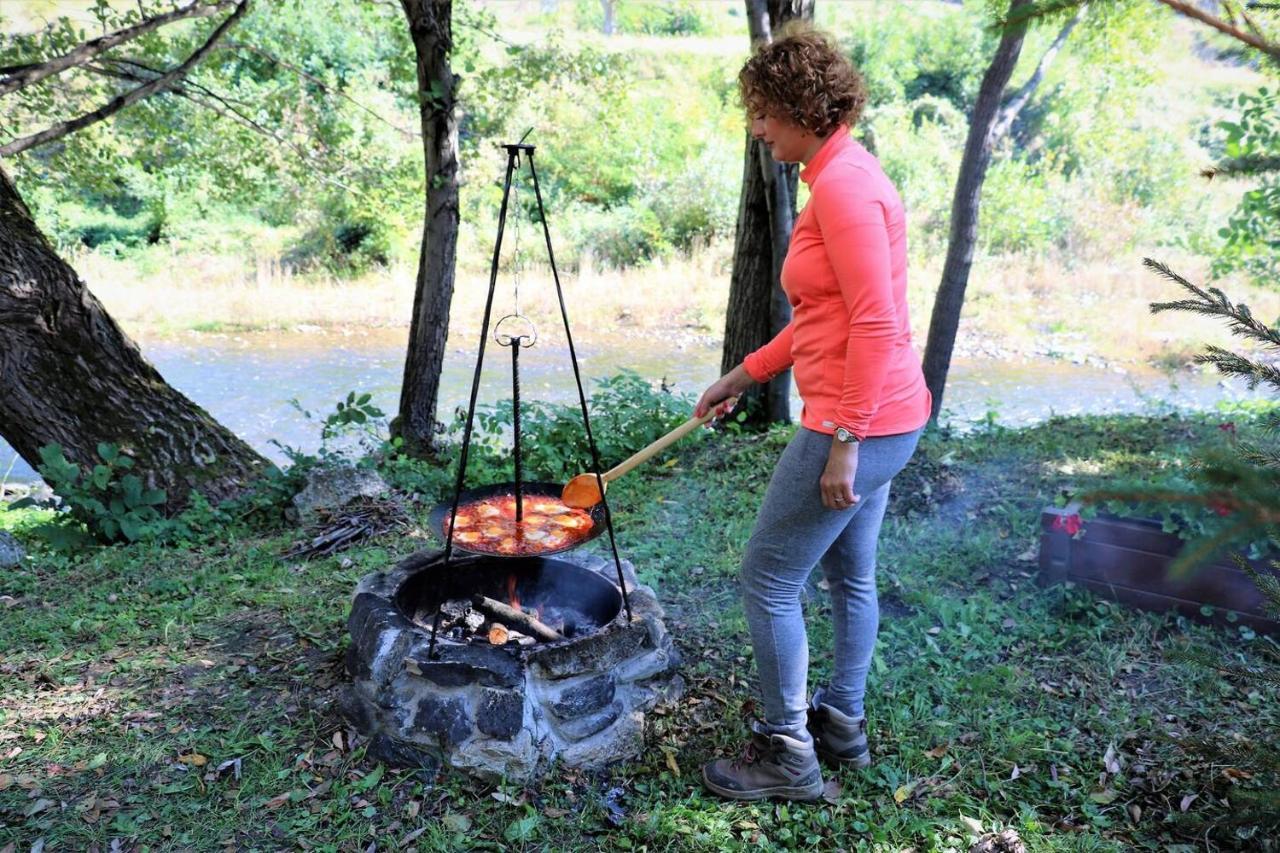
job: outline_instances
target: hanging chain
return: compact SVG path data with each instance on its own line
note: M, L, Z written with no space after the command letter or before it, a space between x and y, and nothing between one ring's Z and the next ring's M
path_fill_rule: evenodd
M520 202L519 189L520 179L520 159L517 153L516 158L516 174L512 186L512 205L514 216L514 228L512 258L512 273L514 293L513 299L514 305L514 313L523 316L520 299L520 285L522 262L522 256L520 250L521 221L524 212Z

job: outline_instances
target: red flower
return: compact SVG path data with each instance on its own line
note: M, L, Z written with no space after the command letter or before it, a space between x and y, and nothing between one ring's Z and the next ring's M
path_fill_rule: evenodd
M1210 502L1209 506L1217 515L1224 517L1231 514L1234 510L1234 506L1230 502L1219 500Z
M1234 422L1225 422L1218 424L1218 429L1221 431L1232 435L1236 435L1236 427Z
M1060 515L1055 517L1051 525L1053 530L1058 531L1065 532L1069 535L1073 536L1078 533L1082 526L1082 522L1079 515L1074 513L1066 516Z

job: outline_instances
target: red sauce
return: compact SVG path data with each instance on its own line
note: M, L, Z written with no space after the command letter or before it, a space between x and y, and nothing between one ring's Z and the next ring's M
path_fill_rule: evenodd
M515 495L501 495L460 505L457 514L454 544L469 551L483 553L520 556L541 554L571 546L585 539L591 533L594 523L588 512L568 507L556 498L541 496L525 497L523 501L523 517L518 523L515 518ZM442 525L448 531L449 521L447 517Z

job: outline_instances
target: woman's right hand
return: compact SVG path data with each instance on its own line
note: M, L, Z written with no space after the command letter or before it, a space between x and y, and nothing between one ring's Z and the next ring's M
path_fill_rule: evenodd
M714 408L721 407L717 412L717 416L724 417L731 409L731 405L726 405L731 399L739 396L756 383L742 365L740 364L716 381L703 392L695 407L694 417L702 417Z

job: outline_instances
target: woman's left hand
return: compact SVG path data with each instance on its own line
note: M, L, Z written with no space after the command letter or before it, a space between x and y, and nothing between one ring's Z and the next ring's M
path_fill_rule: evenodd
M820 489L823 505L829 509L838 510L849 509L860 500L860 496L854 494L853 487L857 466L859 445L855 443L843 443L833 439L831 449L825 469L820 479Z

